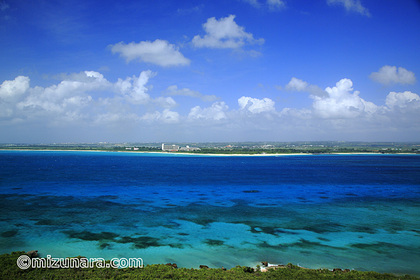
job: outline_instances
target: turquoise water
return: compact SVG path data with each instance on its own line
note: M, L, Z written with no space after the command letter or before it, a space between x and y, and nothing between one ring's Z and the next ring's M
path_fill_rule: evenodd
M142 257L145 264L174 262L183 267L197 267L202 264L212 267L255 266L262 261L285 264L289 262L310 268L343 268L420 275L420 155L337 155L258 157L223 157L97 152L43 152L1 151L0 159L0 253L22 250L37 250L44 256L62 257L82 255L88 257Z

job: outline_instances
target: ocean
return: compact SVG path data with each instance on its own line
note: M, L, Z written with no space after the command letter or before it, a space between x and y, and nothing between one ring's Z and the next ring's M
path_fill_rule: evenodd
M176 262L179 267L196 268L200 265L229 268L238 265L254 267L264 261L275 264L293 263L308 268L344 268L403 274L420 275L420 155L306 155L268 156L206 156L145 153L52 151L0 151L0 254L21 251L38 250L41 256L64 257L83 256L109 259L124 257L142 258L145 264Z

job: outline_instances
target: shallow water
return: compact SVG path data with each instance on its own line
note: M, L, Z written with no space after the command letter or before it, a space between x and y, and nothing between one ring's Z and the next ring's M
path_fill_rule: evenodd
M42 152L2 151L0 157L0 253L22 250L37 250L44 256L62 257L82 255L88 257L142 257L145 264L174 262L183 267L198 267L201 263L213 267L244 265L254 266L263 261L274 263L292 263L311 268L343 268L420 275L420 155L346 155L247 157L174 156L169 155L98 152Z

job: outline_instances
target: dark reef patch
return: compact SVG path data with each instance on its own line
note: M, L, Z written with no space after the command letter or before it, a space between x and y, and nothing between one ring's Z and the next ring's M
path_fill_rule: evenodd
M118 199L119 197L115 195L100 195L102 196L98 196L98 198L103 199Z
M367 233L372 234L374 234L378 231L373 228L368 226L359 225L355 225L349 228L350 231L359 232Z
M106 232L96 233L88 231L84 231L78 232L79 231L68 230L70 231L66 231L62 232L64 233L70 238L78 239L86 241L112 241L117 237L120 235L110 232Z
M280 233L287 233L289 234L290 232L283 230L276 228L278 227L272 226L261 226L257 227L251 227L250 231L253 233L263 233L267 234L276 235L276 236Z
M342 250L346 250L346 248L336 247L322 244L319 242L315 242L311 241L301 238L299 241L291 243L286 243L282 244L274 245L269 244L265 241L258 243L257 246L261 248L266 248L284 251L290 249L288 248L302 249L301 253L302 252L310 252L314 250L331 249Z
M341 224L330 222L324 222L322 223L313 223L309 225L305 226L302 226L301 230L302 229L310 231L321 234L331 232L338 232L342 230L339 230L343 227Z
M208 226L209 224L218 221L212 218L203 217L199 216L200 217L184 218L181 219L187 221L204 226Z
M212 239L207 239L203 242L210 246L220 246L224 245L224 241L220 240Z
M182 249L186 246L180 243L172 243L168 245L172 248Z
M265 207L273 207L278 206L276 204L272 204L262 203L258 203L254 205Z
M9 231L5 231L0 234L1 237L7 238L14 237L16 234L17 236L18 230L7 230Z
M46 225L50 226L65 225L65 224L66 223L61 220L45 219L41 219L39 220L34 224L37 225Z
M162 225L163 227L172 229L176 228L179 228L180 226L180 224L176 222L172 221L164 225Z
M318 240L324 241L328 242L332 240L325 238L321 237L317 237Z
M302 238L298 241L293 243L284 244L280 245L285 248L298 248L306 250L319 250L324 248L340 250L346 250L346 248L341 247L337 247L323 244L319 242L310 241Z
M352 196L356 197L359 195L352 193L347 193L344 195L348 196Z
M103 232L97 233L86 231L76 232L78 231L63 231L69 238L73 238L82 240L87 241L99 241L99 248L104 249L112 247L111 242L125 244L132 243L134 248L143 249L150 247L154 247L163 246L163 245L159 243L159 239L157 238L146 236L133 237L127 236L120 236L117 234L110 232Z
M407 248L403 246L391 243L383 242L377 242L375 243L355 243L350 245L350 247L365 250L379 254L388 255L386 256L392 257L395 253L395 251L400 250L409 250L414 248Z
M322 246L326 246L324 245L323 245L319 242L315 242L309 241L305 239L301 238L299 241L292 243L288 244L287 247L296 247L304 249L311 249Z
M150 247L155 247L164 246L158 242L160 240L157 238L147 236L133 237L125 236L115 240L115 242L120 243L124 243L124 244L128 243L132 243L134 248L140 249L144 249Z
M258 242L257 247L262 248L266 248L278 250L286 250L287 248L287 246L284 246L280 244L277 245L273 245L269 244L265 241L259 243Z
M99 246L99 248L103 250L104 249L108 249L112 248L112 245L108 243L104 242L105 243L100 243Z

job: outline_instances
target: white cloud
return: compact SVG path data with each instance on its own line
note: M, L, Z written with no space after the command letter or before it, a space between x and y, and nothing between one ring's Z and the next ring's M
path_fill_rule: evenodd
M419 95L410 91L406 91L404 92L391 92L387 95L386 100L386 105L391 109L400 108L402 109L407 108L420 109L420 99Z
M385 85L396 83L407 84L413 84L417 81L416 80L414 73L402 67L399 67L386 65L382 67L381 67L378 72L375 72L371 73L370 78L375 81Z
M306 90L309 84L306 82L302 80L298 79L294 77L292 77L288 84L285 86L286 90L298 91L302 91Z
M204 5L202 4L200 4L200 5L189 8L184 8L186 9L180 8L177 9L177 14L183 16L193 14L199 12L203 9Z
M35 114L41 114L46 112L65 113L69 116L75 116L80 107L86 106L88 103L92 101L92 97L86 94L88 92L103 90L107 89L111 84L100 73L92 71L86 71L69 76L69 79L62 81L57 85L53 85L45 88L41 87L32 88L28 90L28 96L16 105L20 110L28 110Z
M153 97L150 79L156 74L151 71L142 71L139 75L121 79L113 83L109 82L101 73L91 71L84 72L63 76L63 80L56 84L46 87L29 87L29 77L20 77L0 84L0 139L4 142L14 141L12 137L22 135L31 141L43 140L43 135L56 136L53 141L70 141L67 137L73 137L71 141L102 141L160 141L162 137L178 139L185 141L197 140L206 141L233 141L278 139L285 140L313 139L380 140L416 140L420 132L420 96L410 91L389 93L384 104L376 105L361 98L359 92L353 89L353 82L349 79L342 79L333 86L322 90L323 94L313 94L312 89L318 87L296 78L291 78L288 89L307 91L314 102L305 108L282 108L277 111L273 100L269 98L256 98L244 96L237 99L238 105L237 109L230 109L226 102L218 101L207 107L194 106L183 115L170 108L178 106L185 110L185 104L177 104L173 98L168 96ZM168 90L195 97L201 98L196 92L171 85Z
M7 80L3 82L0 86L0 100L7 101L13 101L20 97L21 96L29 89L29 85L30 79L27 77L22 76L18 76L13 80Z
M242 96L242 97L238 99L238 103L241 110L245 110L255 114L266 112L272 112L276 111L274 107L275 103L272 99L266 98L260 99Z
M360 1L361 0L327 0L327 3L330 5L336 4L343 5L347 11L354 12L358 13L365 16L370 16L370 14L369 10L362 5Z
M285 2L281 0L266 0L265 4L260 2L257 0L243 0L243 1L248 3L252 6L256 8L261 8L265 6L269 8L272 11L281 9L285 7Z
M140 118L142 120L150 122L155 121L159 121L159 122L171 124L178 123L180 117L178 112L172 111L168 110L170 109L166 109L161 112L157 111L153 113L147 113Z
M228 106L224 103L226 102L214 102L211 107L205 108L201 108L200 106L196 106L191 109L189 114L188 117L190 119L199 119L214 120L218 121L227 118L226 113L228 109Z
M112 45L111 50L114 53L118 53L128 61L137 60L154 64L165 67L171 66L188 65L190 64L190 60L184 57L182 53L178 49L175 45L171 44L164 40L157 39L153 42L147 41L142 41L138 43L133 42L126 44L122 42Z
M284 1L278 0L267 0L267 4L268 6L271 10L275 10L280 9L285 7L285 5Z
M164 97L152 98L148 92L152 86L147 86L150 79L157 74L149 70L140 72L138 77L134 76L123 79L119 78L117 82L111 83L100 73L93 71L87 71L63 76L64 80L57 84L46 87L29 87L29 77L18 77L12 81L4 81L0 88L0 109L2 118L16 118L27 120L44 119L46 123L53 122L83 120L101 123L108 121L138 121L142 110L148 110L156 108L171 108L177 105L173 97ZM173 122L177 117L174 112L163 110L158 119L163 122ZM95 93L100 96L106 94L105 98L99 97L95 98L91 95ZM5 103L3 96L10 102Z
M176 106L177 104L175 100L173 98L169 97L159 97L155 99L154 98L154 103L158 104L160 107L167 108L171 108Z
M260 44L264 43L264 39L254 39L252 34L245 32L245 28L236 24L235 20L235 15L229 15L228 17L222 18L218 20L214 17L208 19L206 23L203 24L203 28L207 34L202 37L198 35L194 36L192 42L195 47L222 48L226 48L237 49L242 47L246 44Z
M150 79L157 74L153 72L149 70L145 71L142 71L138 77L132 76L134 77L128 77L124 80L119 78L115 86L117 92L123 95L127 100L133 104L147 104L150 100L150 95L147 93L148 89L146 85Z
M187 96L191 97L198 98L204 101L210 102L214 101L218 99L218 97L214 95L205 95L197 91L192 90L188 88L184 88L180 89L175 85L173 85L168 87L166 91L167 91L166 94L172 96Z
M327 93L316 85L312 85L307 82L297 78L293 77L292 77L288 84L285 87L286 90L293 91L304 91L309 92L312 96L325 97L327 96ZM281 87L278 87L279 90L281 90Z
M243 0L243 1L248 3L254 7L258 8L262 5L261 4L258 0Z
M338 82L337 82L335 87L328 87L324 90L328 93L328 97L321 97L313 96L314 100L313 105L314 114L322 118L333 118L337 119L346 118L352 118L375 113L377 109L376 105L359 97L359 91L353 91L353 82L349 79L342 79Z

